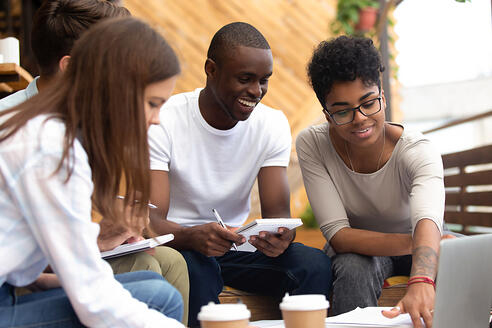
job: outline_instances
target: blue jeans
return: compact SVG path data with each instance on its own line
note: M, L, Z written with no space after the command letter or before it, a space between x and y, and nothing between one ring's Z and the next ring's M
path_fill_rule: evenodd
M76 315L63 289L58 288L17 297L14 294L14 288L5 282L0 288L0 327L37 327L50 328L83 327ZM115 275L116 279L131 293L133 297L145 303L150 307L170 317L180 321L183 313L183 305L181 295L157 273L146 271L139 271Z
M410 275L412 260L412 255L386 257L368 256L352 253L337 254L332 258L333 264L333 294L331 308L332 315L336 315L347 312L359 307L377 306L377 302L381 294L383 283L386 278L397 275Z
M207 257L195 251L181 251L187 263L190 277L190 290L189 319L188 324L192 327L198 327L197 315L202 305L212 302L219 303L218 296L223 289L224 284L237 289L258 294L269 295L280 298L287 292L291 294L323 294L328 298L331 286L331 260L321 250L305 246L299 243L292 243L283 254L274 258L268 257L260 252L242 252L230 251L220 257Z

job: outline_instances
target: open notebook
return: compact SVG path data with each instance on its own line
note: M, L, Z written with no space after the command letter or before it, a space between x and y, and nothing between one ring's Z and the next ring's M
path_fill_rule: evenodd
M236 233L244 236L247 241L243 244L237 247L239 251L243 251L252 252L256 251L256 248L248 242L249 237L254 235L258 235L260 231L265 231L275 233L277 233L279 228L284 227L284 228L293 229L302 225L302 220L298 218L267 218L263 219L257 219L244 226L241 227L235 231Z
M129 244L123 244L110 251L101 252L102 259L108 259L125 255L143 251L161 245L170 241L174 239L174 234L167 234L147 239L137 242Z

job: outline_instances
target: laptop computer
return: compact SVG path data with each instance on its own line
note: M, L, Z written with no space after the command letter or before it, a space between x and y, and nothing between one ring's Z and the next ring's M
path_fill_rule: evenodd
M480 328L489 326L490 312L492 300L492 234L473 236L441 241L433 323L433 328Z

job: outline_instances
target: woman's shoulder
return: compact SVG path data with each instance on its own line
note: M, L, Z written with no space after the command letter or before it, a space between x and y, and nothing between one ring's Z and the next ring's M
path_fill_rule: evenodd
M412 150L419 149L433 148L433 144L430 139L419 131L411 129L404 128L403 132L400 138L401 146L402 151L408 151Z
M400 163L406 163L409 165L414 166L419 163L422 164L432 162L441 162L441 156L439 151L427 136L416 130L409 129L405 128L398 143L397 152L398 158Z
M310 144L329 141L329 123L322 123L324 124L314 125L306 128L299 133L296 140L298 145L305 143Z

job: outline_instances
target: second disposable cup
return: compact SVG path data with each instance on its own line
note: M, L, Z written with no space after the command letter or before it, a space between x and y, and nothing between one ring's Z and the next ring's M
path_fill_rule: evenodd
M282 300L280 307L285 326L287 328L303 328L307 327L312 328L325 328L325 320L329 303L324 295L313 294L307 295L301 295L289 296L287 293Z
M215 304L211 301L208 305L202 306L199 314L198 315L198 319L200 322L201 328L247 328L249 324L250 312L244 304Z

